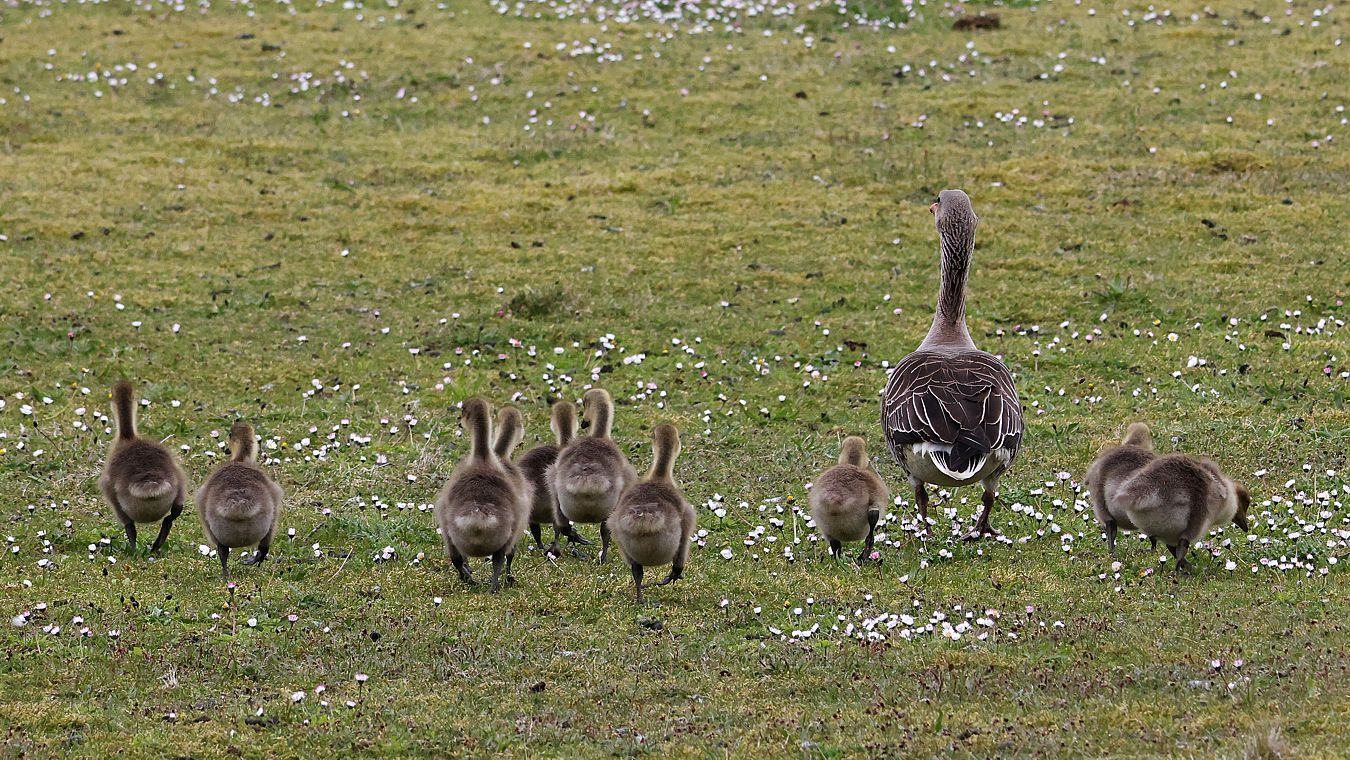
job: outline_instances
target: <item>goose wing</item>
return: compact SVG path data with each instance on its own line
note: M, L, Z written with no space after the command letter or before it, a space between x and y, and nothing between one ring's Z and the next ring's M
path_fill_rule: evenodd
M1025 430L1020 402L1010 372L996 357L981 351L949 355L924 351L911 354L901 361L889 377L882 400L882 422L888 447L898 463L904 446L922 443L950 446L946 464L954 471L966 471L993 451L1007 449L1015 456Z

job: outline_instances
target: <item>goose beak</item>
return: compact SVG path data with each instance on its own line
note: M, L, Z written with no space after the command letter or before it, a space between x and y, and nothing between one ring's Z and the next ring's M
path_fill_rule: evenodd
M940 203L934 202L930 207L930 213L936 215L938 211Z

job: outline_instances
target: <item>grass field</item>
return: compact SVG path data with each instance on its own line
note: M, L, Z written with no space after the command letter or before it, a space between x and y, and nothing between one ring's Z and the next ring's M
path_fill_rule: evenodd
M1347 101L1344 11L1315 2L1039 3L953 7L874 0L794 5L556 2L64 2L17 0L0 9L0 604L0 756L640 755L665 756L1349 756L1350 413ZM660 420L680 425L685 449L675 470L706 529L684 579L634 609L627 568L523 551L515 585L497 597L462 588L444 557L428 504L464 449L456 404L474 393L525 411L529 445L547 437L547 404L605 386L619 401L616 435L641 471ZM1013 369L1029 423L1022 455L1003 482L994 541L962 543L980 499L974 488L936 495L934 536L915 535L910 496L880 441L877 406L886 368L915 347L932 319L938 251L928 206L944 187L966 188L982 218L967 309L975 341ZM267 466L289 492L273 562L237 570L230 593L187 514L159 557L133 556L95 483L110 438L108 387L123 376L137 380L144 432L175 445L196 484L220 461L230 421L246 417L266 439ZM1089 460L1135 418L1151 422L1161 448L1213 455L1253 491L1253 529L1218 532L1179 578L1135 535L1112 565L1079 483ZM851 432L868 436L875 464L901 500L887 522L880 569L831 562L805 521L805 488ZM997 12L1000 29L953 31L956 17Z

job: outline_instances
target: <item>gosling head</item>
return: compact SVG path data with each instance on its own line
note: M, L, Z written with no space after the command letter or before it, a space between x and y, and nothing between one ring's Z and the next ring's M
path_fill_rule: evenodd
M858 436L849 436L844 439L839 459L840 464L852 465L856 467L863 468L867 464L866 444L864 439Z
M611 395L603 389L593 387L584 394L582 400L585 420L591 436L601 438L606 438L610 436L613 419L613 403Z
M229 444L232 454L233 461L240 462L253 462L256 457L256 440L254 428L250 425L241 421L237 421L232 426L229 435Z
M462 407L462 414L461 425L470 432L474 429L474 423L481 421L485 422L491 418L491 411L490 406L484 399L474 397L464 401Z
M1150 450L1154 449L1150 429L1146 423L1140 422L1134 422L1129 425L1122 441L1122 445L1132 445Z

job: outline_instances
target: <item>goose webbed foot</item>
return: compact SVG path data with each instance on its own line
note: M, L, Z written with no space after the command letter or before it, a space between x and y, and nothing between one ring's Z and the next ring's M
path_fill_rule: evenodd
M1174 547L1170 547L1175 558L1175 571L1178 575L1191 564L1186 560L1186 556L1189 551L1190 542L1184 538L1179 541L1178 545Z
M478 582L473 577L471 572L466 563L462 564L457 563L456 567L460 580L466 585L472 587L477 586Z
M242 562L247 565L256 565L266 560L270 549L271 533L269 532L258 545L256 551L247 559Z
M987 523L977 523L974 529L970 532L963 536L963 540L972 542L984 539L990 537L995 537L1002 534Z
M884 563L880 553L872 549L865 549L857 558L856 562L859 566L871 564L879 567Z
M915 503L918 514L917 519L918 531L918 535L926 537L930 535L930 531L928 521L928 512L929 500L926 487L923 483L919 482L913 483Z
M635 563L630 563L630 568L633 578L636 597L635 602L639 606L644 604L643 584L644 568L642 565Z
M659 586L663 586L671 584L683 577L683 567L673 567L669 574L661 581L652 585Z
M840 541L833 539L829 539L829 555L837 562L842 559L842 545Z
M605 564L609 557L609 551L611 540L611 535L608 523L602 522L600 525L601 549L598 558L599 564Z
M555 537L554 542L550 549L554 556L562 557L559 547L559 541L563 538L567 538L568 552L572 557L580 559L590 559L591 555L579 550L578 546L593 546L594 542L590 541L576 530L575 525L569 522L555 524Z

